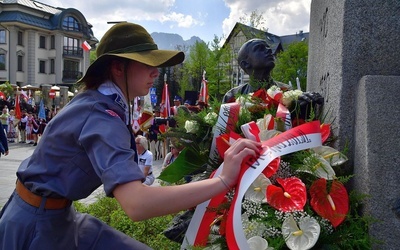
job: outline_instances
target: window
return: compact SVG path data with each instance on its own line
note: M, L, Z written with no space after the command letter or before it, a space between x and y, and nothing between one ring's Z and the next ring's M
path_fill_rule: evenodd
M46 37L44 36L40 36L39 41L39 48L41 48L45 49L46 47Z
M0 70L5 70L6 68L5 69L6 59L6 55L4 54L0 54Z
M18 54L17 61L17 71L23 71L23 56L19 55Z
M55 49L55 36L53 35L52 34L51 39L50 49Z
M54 59L50 59L50 74L54 74L55 72L55 60Z
M81 26L79 22L73 17L72 16L68 16L63 19L63 29L69 31L81 31Z
M46 61L42 60L40 60L39 63L39 73L46 73L46 69L45 71L46 67Z
M6 31L4 30L0 30L0 44L5 44L6 42Z
M23 44L23 32L22 31L18 31L18 40L17 44L22 46Z
M68 37L64 37L64 44L63 49L64 49L63 53L64 55L73 56L82 56L83 54L83 50L80 45L79 39Z

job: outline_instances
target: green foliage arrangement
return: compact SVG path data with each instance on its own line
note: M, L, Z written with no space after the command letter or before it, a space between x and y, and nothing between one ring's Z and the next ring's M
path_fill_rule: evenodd
M168 240L162 233L168 226L174 215L169 215L150 219L138 222L133 222L125 213L115 199L103 196L98 196L97 201L91 204L84 204L80 202L74 202L75 209L80 212L89 214L103 221L110 226L143 243L154 249L179 249L181 244Z

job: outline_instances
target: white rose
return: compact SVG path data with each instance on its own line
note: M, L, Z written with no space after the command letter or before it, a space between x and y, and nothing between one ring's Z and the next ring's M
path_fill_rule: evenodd
M214 112L212 112L208 113L204 118L204 120L207 124L211 125L214 125L216 123L218 115Z
M268 96L271 96L269 97L274 98L276 94L281 93L282 93L282 90L278 87L274 85L270 87L267 91Z
M299 96L303 94L304 93L300 90L291 90L283 93L282 103L287 107L289 107L293 101L297 100Z
M197 122L192 120L188 120L185 122L185 126L184 126L188 134L189 133L195 133L199 130Z

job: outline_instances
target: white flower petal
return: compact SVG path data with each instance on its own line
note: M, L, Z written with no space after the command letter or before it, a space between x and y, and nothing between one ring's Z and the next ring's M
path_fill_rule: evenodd
M259 236L254 236L247 240L247 244L248 243L250 249L253 250L267 250L268 248L268 242L263 238Z
M282 233L286 241L286 246L292 250L304 250L311 249L315 245L318 240L320 233L320 226L314 218L310 217L305 217L301 218L299 224L299 228L292 216L288 216L283 223L282 228Z
M263 174L260 174L254 181L250 186L246 192L245 195L246 198L254 202L261 203L266 197L266 192L267 186L271 184L270 180Z
M312 149L314 152L320 155L329 162L331 166L337 166L342 164L348 160L348 158L343 154L339 151L331 147L327 146L320 146Z
M324 159L321 155L313 153L310 157L304 159L304 168L302 169L297 170L297 171L302 172L306 172L314 175L320 178L324 178L328 180L332 180L336 174L335 173L335 172L329 163L329 162Z

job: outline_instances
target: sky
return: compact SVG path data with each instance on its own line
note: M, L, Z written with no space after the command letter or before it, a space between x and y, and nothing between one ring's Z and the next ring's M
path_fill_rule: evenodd
M237 21L249 25L244 18L249 17L253 11L262 16L262 26L257 27L279 36L290 35L300 31L309 32L309 27L311 0L116 0L112 1L108 0L40 0L38 1L55 7L72 8L79 10L93 27L92 29L96 38L100 40L103 35L112 25L106 22L125 21L141 24L149 33L159 32L179 34L185 41L195 35L206 42L212 42L215 35L221 38L227 38Z

